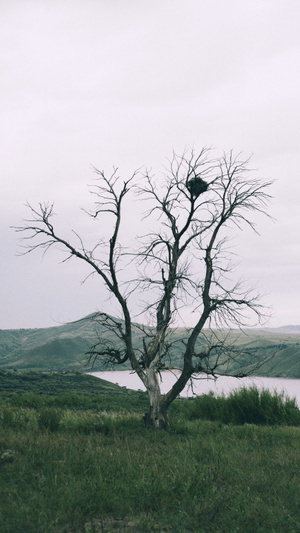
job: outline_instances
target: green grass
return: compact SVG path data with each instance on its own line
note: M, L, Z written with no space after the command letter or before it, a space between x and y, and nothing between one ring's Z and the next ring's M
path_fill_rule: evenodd
M238 425L188 416L197 400L178 400L170 410L170 432L145 431L140 415L147 409L147 399L143 393L105 392L100 381L98 392L92 392L90 385L82 384L81 393L68 392L49 394L36 390L29 391L29 379L27 389L14 394L2 385L0 407L0 533L63 533L78 532L82 533L123 531L128 532L201 532L240 533L278 532L297 533L300 529L299 488L300 428L291 426L246 424ZM45 379L40 377L41 388Z

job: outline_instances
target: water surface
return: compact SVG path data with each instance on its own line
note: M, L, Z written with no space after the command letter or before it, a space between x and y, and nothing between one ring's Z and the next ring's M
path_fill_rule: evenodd
M197 378L193 380L193 385L189 382L181 394L182 397L190 397L194 395L206 394L212 391L217 395L223 394L228 395L231 391L244 387L249 387L255 385L259 390L266 389L272 392L276 391L279 393L283 392L291 398L295 398L300 408L300 379L294 379L258 377L237 378L222 376L216 380L209 378L203 374L199 374ZM130 371L106 371L104 372L94 372L90 374L119 385L135 390L146 390L138 376L134 373ZM162 392L166 393L175 382L180 372L174 371L166 371L161 373L162 378L161 387Z

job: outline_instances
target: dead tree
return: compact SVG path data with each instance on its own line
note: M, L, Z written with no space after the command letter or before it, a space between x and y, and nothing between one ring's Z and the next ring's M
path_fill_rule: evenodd
M15 230L24 232L27 245L26 253L41 248L47 250L57 244L62 245L70 258L75 257L88 264L92 272L96 273L119 305L122 321L102 313L99 317L107 329L114 334L116 342L107 342L103 337L89 351L91 360L100 357L112 364L121 365L128 361L148 391L150 406L144 418L147 427L167 428L167 409L195 374L202 372L216 376L220 367L222 373L238 376L246 375L263 361L253 361L253 354L246 354L226 342L226 337L217 334L215 330L203 336L200 351L197 341L205 326L218 328L246 326L251 313L259 323L264 311L258 295L242 288L241 283L229 280L233 269L228 241L233 229L240 230L245 223L255 230L251 215L256 212L265 213L269 197L268 190L271 183L252 177L248 160L242 160L231 152L215 159L210 149L202 149L199 154L191 152L173 156L168 173L158 180L147 171L133 174L128 180L122 181L115 169L109 178L103 171L96 170L98 180L92 191L96 198L94 209L88 214L95 219L113 217L111 236L106 243L100 240L92 250L87 250L82 240L76 233L77 245L57 234L52 223L53 205L40 204L38 208L29 207L33 217ZM123 203L130 198L130 192L149 202L149 207L143 221L155 229L141 238L138 250L129 252L122 247L120 232ZM194 326L188 330L182 345L182 364L178 379L166 395L160 392L160 371L169 367L172 350L172 325L180 321L180 309L187 305L197 318ZM133 293L143 294L144 305L142 316L147 325L134 324L137 297L132 298ZM135 265L136 273L134 279L121 280L122 262L129 260ZM133 342L133 327L140 327L141 347L135 348Z

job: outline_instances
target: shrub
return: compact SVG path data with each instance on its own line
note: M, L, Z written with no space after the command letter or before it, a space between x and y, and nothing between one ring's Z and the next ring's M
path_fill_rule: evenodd
M0 409L0 422L1 426L7 429L10 428L23 428L32 423L34 418L28 409L24 408L17 408L5 405Z
M15 423L14 410L8 407L4 407L4 408L1 413L1 419L0 417L1 425L5 428L7 428L14 427Z
M291 399L282 393L273 392L273 394L267 390L259 391L256 386L249 388L244 388L231 392L227 399L223 396L217 397L211 391L209 394L199 396L187 404L187 416L190 420L199 419L205 420L220 421L224 423L240 424L279 425L300 425L300 411L297 406L295 399Z
M44 429L48 430L52 432L58 430L60 424L61 418L61 413L56 409L49 407L43 407L39 412L38 421L38 425L40 429Z

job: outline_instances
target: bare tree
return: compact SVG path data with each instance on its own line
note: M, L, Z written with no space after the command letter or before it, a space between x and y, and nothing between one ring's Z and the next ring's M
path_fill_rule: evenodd
M87 214L96 220L113 216L110 238L106 242L101 240L89 251L76 233L77 244L73 244L56 233L52 223L53 205L42 204L36 209L28 205L33 217L15 230L25 233L27 244L24 254L40 248L46 250L59 243L68 252L68 258L76 257L88 264L92 272L97 273L120 307L122 321L100 312L101 323L114 334L116 342L109 342L102 336L89 352L91 360L101 357L111 364L121 365L128 361L143 383L149 395L150 407L144 418L147 427L167 428L167 409L192 377L202 372L215 376L218 372L243 377L263 362L253 360L253 353L244 353L228 341L221 328L246 326L252 313L258 324L264 314L258 294L244 288L241 282L232 281L230 275L233 271L232 254L228 241L234 229L240 230L245 223L255 230L251 215L256 212L265 214L269 198L268 189L271 183L253 177L248 160L242 160L231 152L215 159L212 150L204 148L197 154L191 151L178 156L174 153L166 172L158 179L148 171L134 173L127 181L122 181L115 169L109 177L102 171L96 169L97 181L92 191L96 198L93 211ZM138 241L138 250L129 251L122 246L120 235L124 202L131 193L148 202L148 209L141 222L155 229L145 233ZM174 342L179 342L172 327L180 320L181 309L188 306L196 317L196 324L187 330L181 344L181 368L175 383L165 395L161 393L160 370L168 368ZM133 310L136 306L137 296L132 294L142 294L145 302L142 311L143 320L148 320L147 326L134 323ZM130 271L135 268L135 276L124 280L124 261L130 262ZM138 328L141 341L139 348L133 345L133 328ZM203 332L204 325L210 329ZM198 340L201 333L201 344Z

